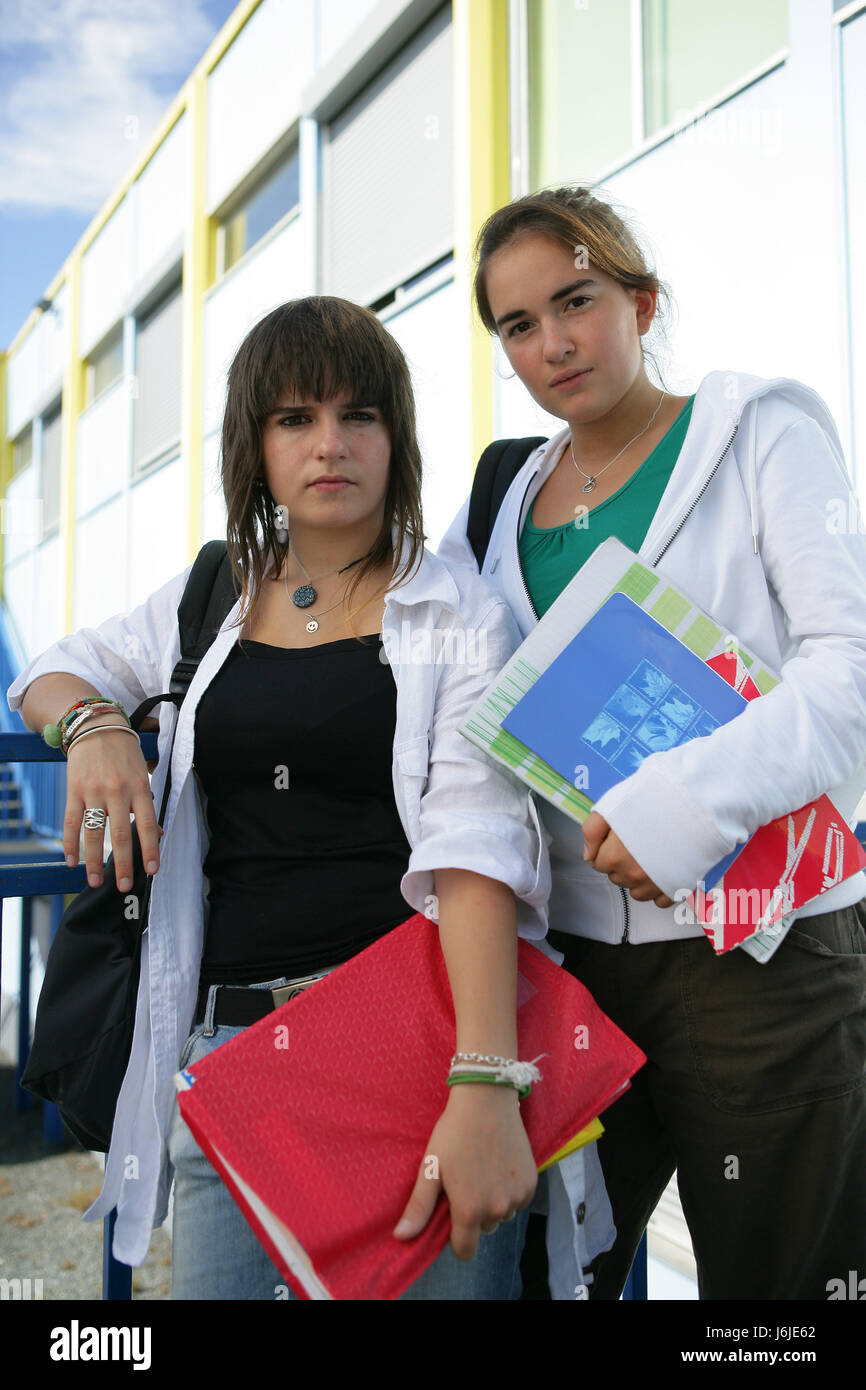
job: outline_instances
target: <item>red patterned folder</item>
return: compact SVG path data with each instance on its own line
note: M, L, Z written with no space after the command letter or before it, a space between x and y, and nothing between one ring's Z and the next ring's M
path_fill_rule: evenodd
M391 1235L412 1191L432 1130L449 1097L446 1079L455 1043L454 1009L436 925L418 914L177 1077L180 1109L197 1142L222 1177L275 1264L301 1298L393 1300L427 1268L446 1245L451 1228L447 1200L441 1198L424 1232L407 1244ZM519 1057L536 1061L543 1077L520 1108L539 1168L625 1090L646 1057L603 1013L583 986L531 944L519 942L518 1011Z
M729 951L865 867L866 854L845 820L826 794L756 830L718 883L709 892L697 891L689 899L717 954ZM741 658L731 651L709 659L706 663L748 700L761 697Z

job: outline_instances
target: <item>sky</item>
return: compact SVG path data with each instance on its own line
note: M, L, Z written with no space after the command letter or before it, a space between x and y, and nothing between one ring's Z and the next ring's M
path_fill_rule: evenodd
M239 0L0 0L0 350L8 345L108 195L131 166L202 54L235 8Z

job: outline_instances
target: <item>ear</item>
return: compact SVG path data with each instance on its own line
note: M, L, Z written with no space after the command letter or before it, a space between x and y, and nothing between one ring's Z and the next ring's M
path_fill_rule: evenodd
M645 335L649 329L655 314L657 299L657 292L653 290L643 290L635 289L634 296L637 329L640 336Z

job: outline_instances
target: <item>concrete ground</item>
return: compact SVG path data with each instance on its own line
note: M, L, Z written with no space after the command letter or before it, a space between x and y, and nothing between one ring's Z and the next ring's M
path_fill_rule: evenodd
M33 1097L30 1111L19 1115L13 1108L13 1072L7 1055L0 1053L0 1279L30 1279L33 1292L41 1279L43 1299L100 1300L102 1295L103 1222L82 1222L81 1216L101 1190L102 1163L70 1137L63 1146L47 1148L42 1139L42 1102ZM133 1271L133 1299L138 1300L167 1300L169 1296L171 1240L166 1228L156 1229L145 1265Z

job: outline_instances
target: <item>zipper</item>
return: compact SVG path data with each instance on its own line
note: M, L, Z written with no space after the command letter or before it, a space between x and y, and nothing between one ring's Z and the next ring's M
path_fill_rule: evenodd
M526 486L518 513L516 536L516 550L518 562L518 568L528 604L536 622L540 620L536 610L527 586L520 556L520 523L527 495L534 479L538 474L537 468L528 481Z
M691 505L654 560L650 562L652 568L655 568L692 513L705 492L731 447L738 431L739 421L734 427L733 431L726 445ZM627 891L620 886L620 892L622 896L625 922L620 944L625 944L629 942L630 923Z
M737 422L729 440L697 495L688 510L655 559L650 562L652 568L655 568L694 510L706 490L719 467L726 456L738 432L739 422Z

